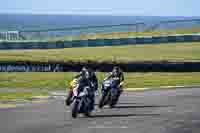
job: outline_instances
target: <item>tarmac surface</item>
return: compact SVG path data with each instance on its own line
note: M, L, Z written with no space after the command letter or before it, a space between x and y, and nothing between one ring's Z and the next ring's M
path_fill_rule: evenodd
M200 88L187 88L189 89L159 90L153 90L141 92L124 92L121 96L119 102L115 108L111 109L105 106L104 109L100 110L96 107L95 111L92 113L92 117L88 118L80 115L78 118L74 119L71 116L71 108L64 105L64 99L59 97L55 99L47 100L49 101L13 108L8 108L0 109L0 132L3 133L107 133L111 132L116 133L200 133ZM98 102L98 97L96 101Z

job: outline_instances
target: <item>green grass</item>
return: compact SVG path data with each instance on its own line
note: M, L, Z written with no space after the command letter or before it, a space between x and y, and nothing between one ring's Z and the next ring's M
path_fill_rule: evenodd
M200 85L200 74L199 72L185 73L166 73L168 72L161 73L152 72L148 73L126 73L126 75L125 75L127 80L126 83L126 87L134 88L135 87L152 87L167 86L171 86L194 85Z
M174 43L166 45L140 45L108 47L78 48L73 48L50 50L0 50L0 61L41 61L46 62L50 60L53 61L67 61L71 60L76 61L86 61L84 60L102 61L115 60L129 62L127 61L160 60L180 60L178 61L187 60L200 60L200 43ZM68 83L71 79L74 73L0 73L0 88L9 88L8 91L13 88L16 89L14 92L6 92L5 89L0 89L0 99L14 99L19 97L24 98L42 94L45 95L50 90L62 90L66 89ZM186 85L200 85L200 73L195 72L193 73L125 73L126 81L125 87L131 88L134 87L156 87L163 86ZM98 77L100 81L105 77L105 73L97 73Z
M45 90L57 89L61 89L65 88L65 83L64 79L70 79L71 77L71 75L70 74L58 73L38 73L40 72L32 73L27 72L23 73L7 73L2 72L1 74L0 72L0 88L22 88L24 91L24 88L32 89L34 88L38 90L36 91Z
M28 73L24 72L26 73L0 73L0 100L10 100L18 98L28 98L34 96L43 95L47 95L49 90L62 90L67 87L66 86L65 82L68 82L65 80L70 80L70 79L72 75L71 74L57 73Z
M64 90L68 88L68 84L69 82L76 73L1 73L0 80L0 100L5 99L25 98L34 96L35 95L46 95L49 90ZM200 72L186 73L155 73L150 72L152 73L125 73L125 88L152 87L166 86L185 85L200 85ZM104 73L99 73L98 71L97 75L100 82L101 82L103 78L108 74ZM4 88L10 88L10 89L14 88L17 89L13 92L6 92Z
M0 92L0 100L7 100L5 101L10 100L8 101L13 100L20 98L21 99L22 98L23 99L30 98L34 96L44 95L48 95L48 93L46 92Z
M76 61L83 61L87 60L100 61L106 61L110 60L123 61L127 62L128 61L140 61L147 60L145 61L152 60L177 60L181 61L186 60L199 60L200 58L200 42L197 42L193 43L178 43L160 44L138 45L118 46L112 47L114 46L106 47L95 47L73 48L60 49L46 50L0 50L0 61L40 61L44 62L53 61L67 61L71 60Z
M61 72L63 73L52 73L54 72L42 73L27 72L21 73L10 73L2 72L0 78L0 88L18 88L18 90L22 89L24 92L24 89L31 90L41 91L50 90L62 90L66 89L69 82L76 73L67 72L67 73ZM125 73L126 83L125 87L131 88L140 87L152 87L180 85L190 85L199 84L200 86L200 72L173 73L161 72L162 73L156 72L151 72L147 73ZM97 76L100 82L107 74L108 73L103 73L97 72Z

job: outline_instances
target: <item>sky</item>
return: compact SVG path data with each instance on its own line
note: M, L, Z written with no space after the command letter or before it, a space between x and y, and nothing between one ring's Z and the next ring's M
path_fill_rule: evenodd
M200 10L199 6L200 4L200 0L1 0L0 5L0 13L20 13L43 14L76 14L99 15L127 15L148 16L200 16Z

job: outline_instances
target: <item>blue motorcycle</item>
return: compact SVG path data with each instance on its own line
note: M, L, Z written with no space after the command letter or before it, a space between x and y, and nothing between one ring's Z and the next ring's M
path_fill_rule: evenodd
M106 79L108 80L104 80L102 83L102 87L101 91L102 93L99 103L99 108L104 108L102 107L108 104L110 107L111 108L112 108L117 104L119 96L119 92L120 94L118 86L115 80L113 79Z

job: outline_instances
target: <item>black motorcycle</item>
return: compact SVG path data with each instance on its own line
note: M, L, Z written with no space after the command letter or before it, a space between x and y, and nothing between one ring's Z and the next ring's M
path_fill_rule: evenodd
M76 118L78 114L82 113L86 116L90 116L91 110L92 112L91 108L92 104L91 106L91 100L89 92L90 92L89 89L91 89L89 86L81 87L80 88L78 83L77 86L77 87L73 89L73 96L72 100L73 98L72 107L72 117L75 118Z
M103 106L108 104L110 107L111 108L112 108L117 104L119 96L119 92L120 94L118 86L115 80L111 79L106 79L108 80L104 80L102 83L102 87L101 91L102 93L99 103L99 108L103 108Z

